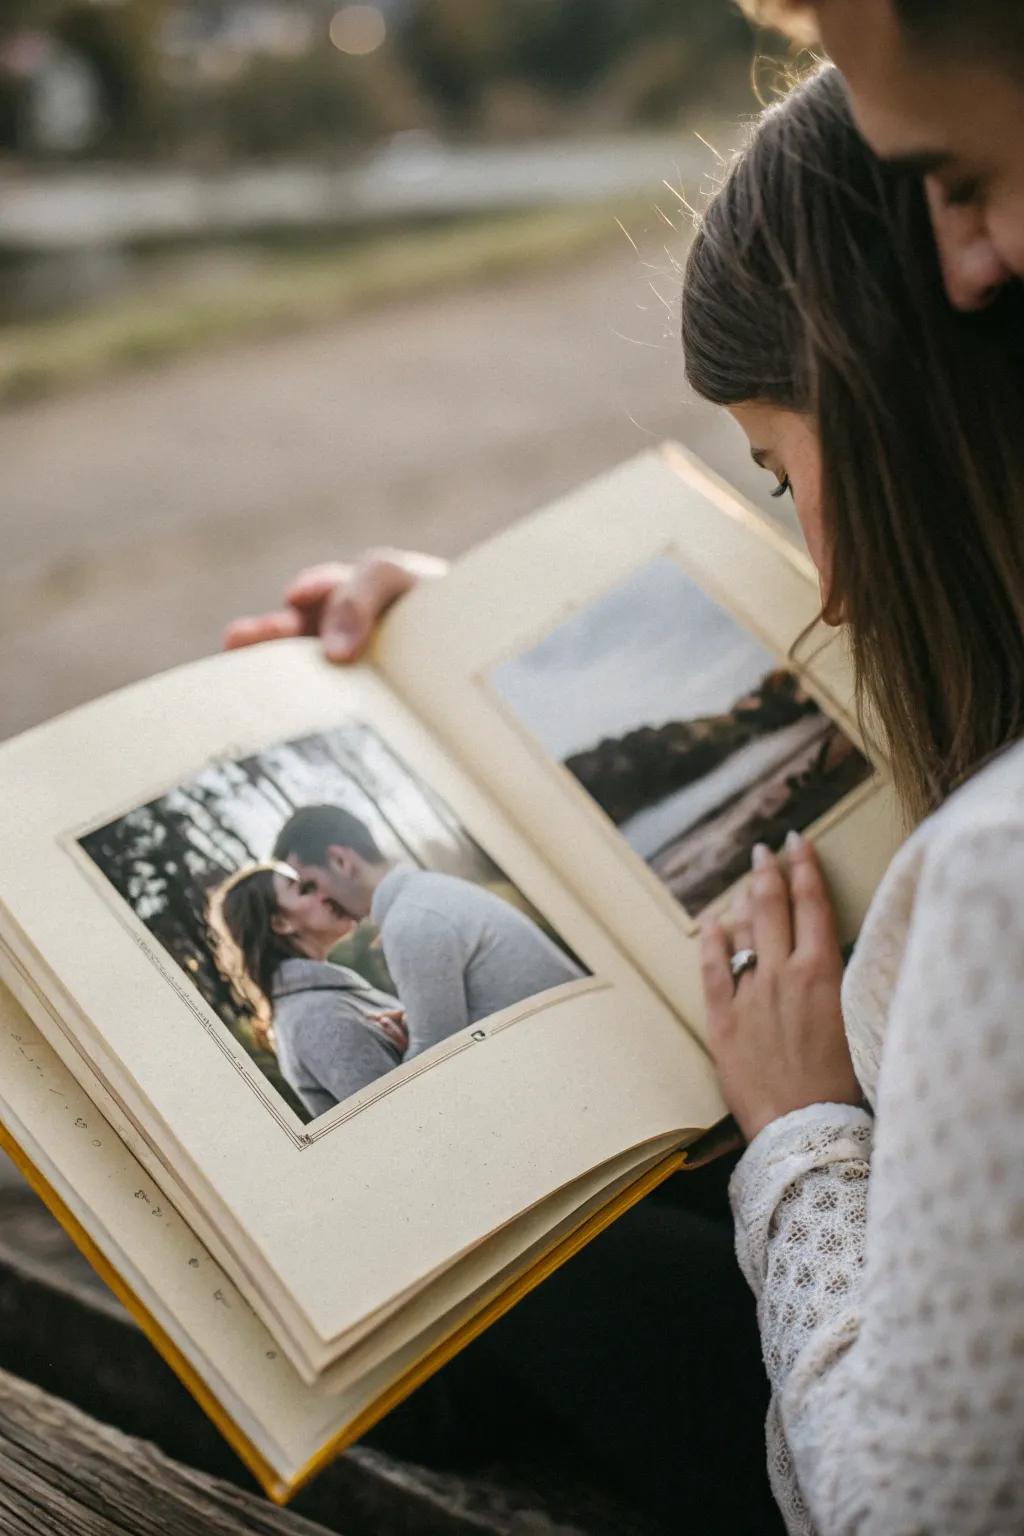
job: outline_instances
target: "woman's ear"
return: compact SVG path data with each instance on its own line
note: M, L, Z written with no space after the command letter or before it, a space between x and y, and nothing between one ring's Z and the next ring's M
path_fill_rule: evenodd
M281 936L289 936L295 933L295 927L293 923L285 914L279 912L272 915L270 921L271 930L275 933Z

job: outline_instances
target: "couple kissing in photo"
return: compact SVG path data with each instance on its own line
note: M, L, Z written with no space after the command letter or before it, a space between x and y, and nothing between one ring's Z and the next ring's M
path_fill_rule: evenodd
M313 1118L460 1030L539 993L579 978L584 972L531 919L506 900L469 880L389 861L365 822L338 805L301 807L281 828L270 860L240 869L215 891L209 911L221 965L253 1007L262 1041L274 1049L282 1074ZM330 953L366 919L377 927L383 957L398 996L372 986L357 970L331 962Z

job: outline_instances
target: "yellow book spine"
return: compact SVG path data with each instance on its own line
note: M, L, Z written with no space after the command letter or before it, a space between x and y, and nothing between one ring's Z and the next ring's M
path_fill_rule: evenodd
M47 1180L0 1121L0 1146L130 1315L198 1403L274 1503L285 1505L304 1485L490 1326L624 1213L687 1162L686 1151L672 1152L559 1242L520 1277L406 1371L378 1400L347 1426L330 1438L292 1479L282 1480L228 1413L164 1329L107 1258Z

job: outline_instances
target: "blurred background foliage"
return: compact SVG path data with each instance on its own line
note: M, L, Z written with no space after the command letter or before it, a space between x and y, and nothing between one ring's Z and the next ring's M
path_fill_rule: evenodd
M0 736L127 682L215 649L231 615L270 606L299 565L385 542L452 554L662 436L681 436L755 496L763 489L729 422L684 399L675 298L693 215L756 103L750 80L758 44L731 0L0 0L0 543Z
M749 66L749 33L725 0L381 0L375 5L338 4L338 0L4 0L0 21L0 152L37 160L98 156L196 163L273 155L341 154L409 129L489 139L588 127L599 129L675 121L699 99L742 77Z

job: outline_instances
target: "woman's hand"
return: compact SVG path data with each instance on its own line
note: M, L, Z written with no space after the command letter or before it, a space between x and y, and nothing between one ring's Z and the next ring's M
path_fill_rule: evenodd
M860 1103L861 1091L852 1066L840 1009L842 965L831 901L812 845L794 833L787 840L788 878L769 849L760 844L754 851L752 877L723 922L711 921L702 933L702 969L709 1024L709 1044L720 1074L726 1101L748 1141L776 1118L814 1103ZM729 966L732 953L752 948L758 963L734 982Z
M403 1009L381 1011L383 1012L369 1017L380 1027L382 1031L403 1054L407 1050L409 1042L409 1034Z
M256 616L237 618L228 625L224 637L225 649L235 649L269 640L319 634L328 660L353 663L365 652L375 627L390 606L420 581L444 574L447 563L425 554L387 549L368 552L353 564L327 563L303 569L284 591L284 608Z

